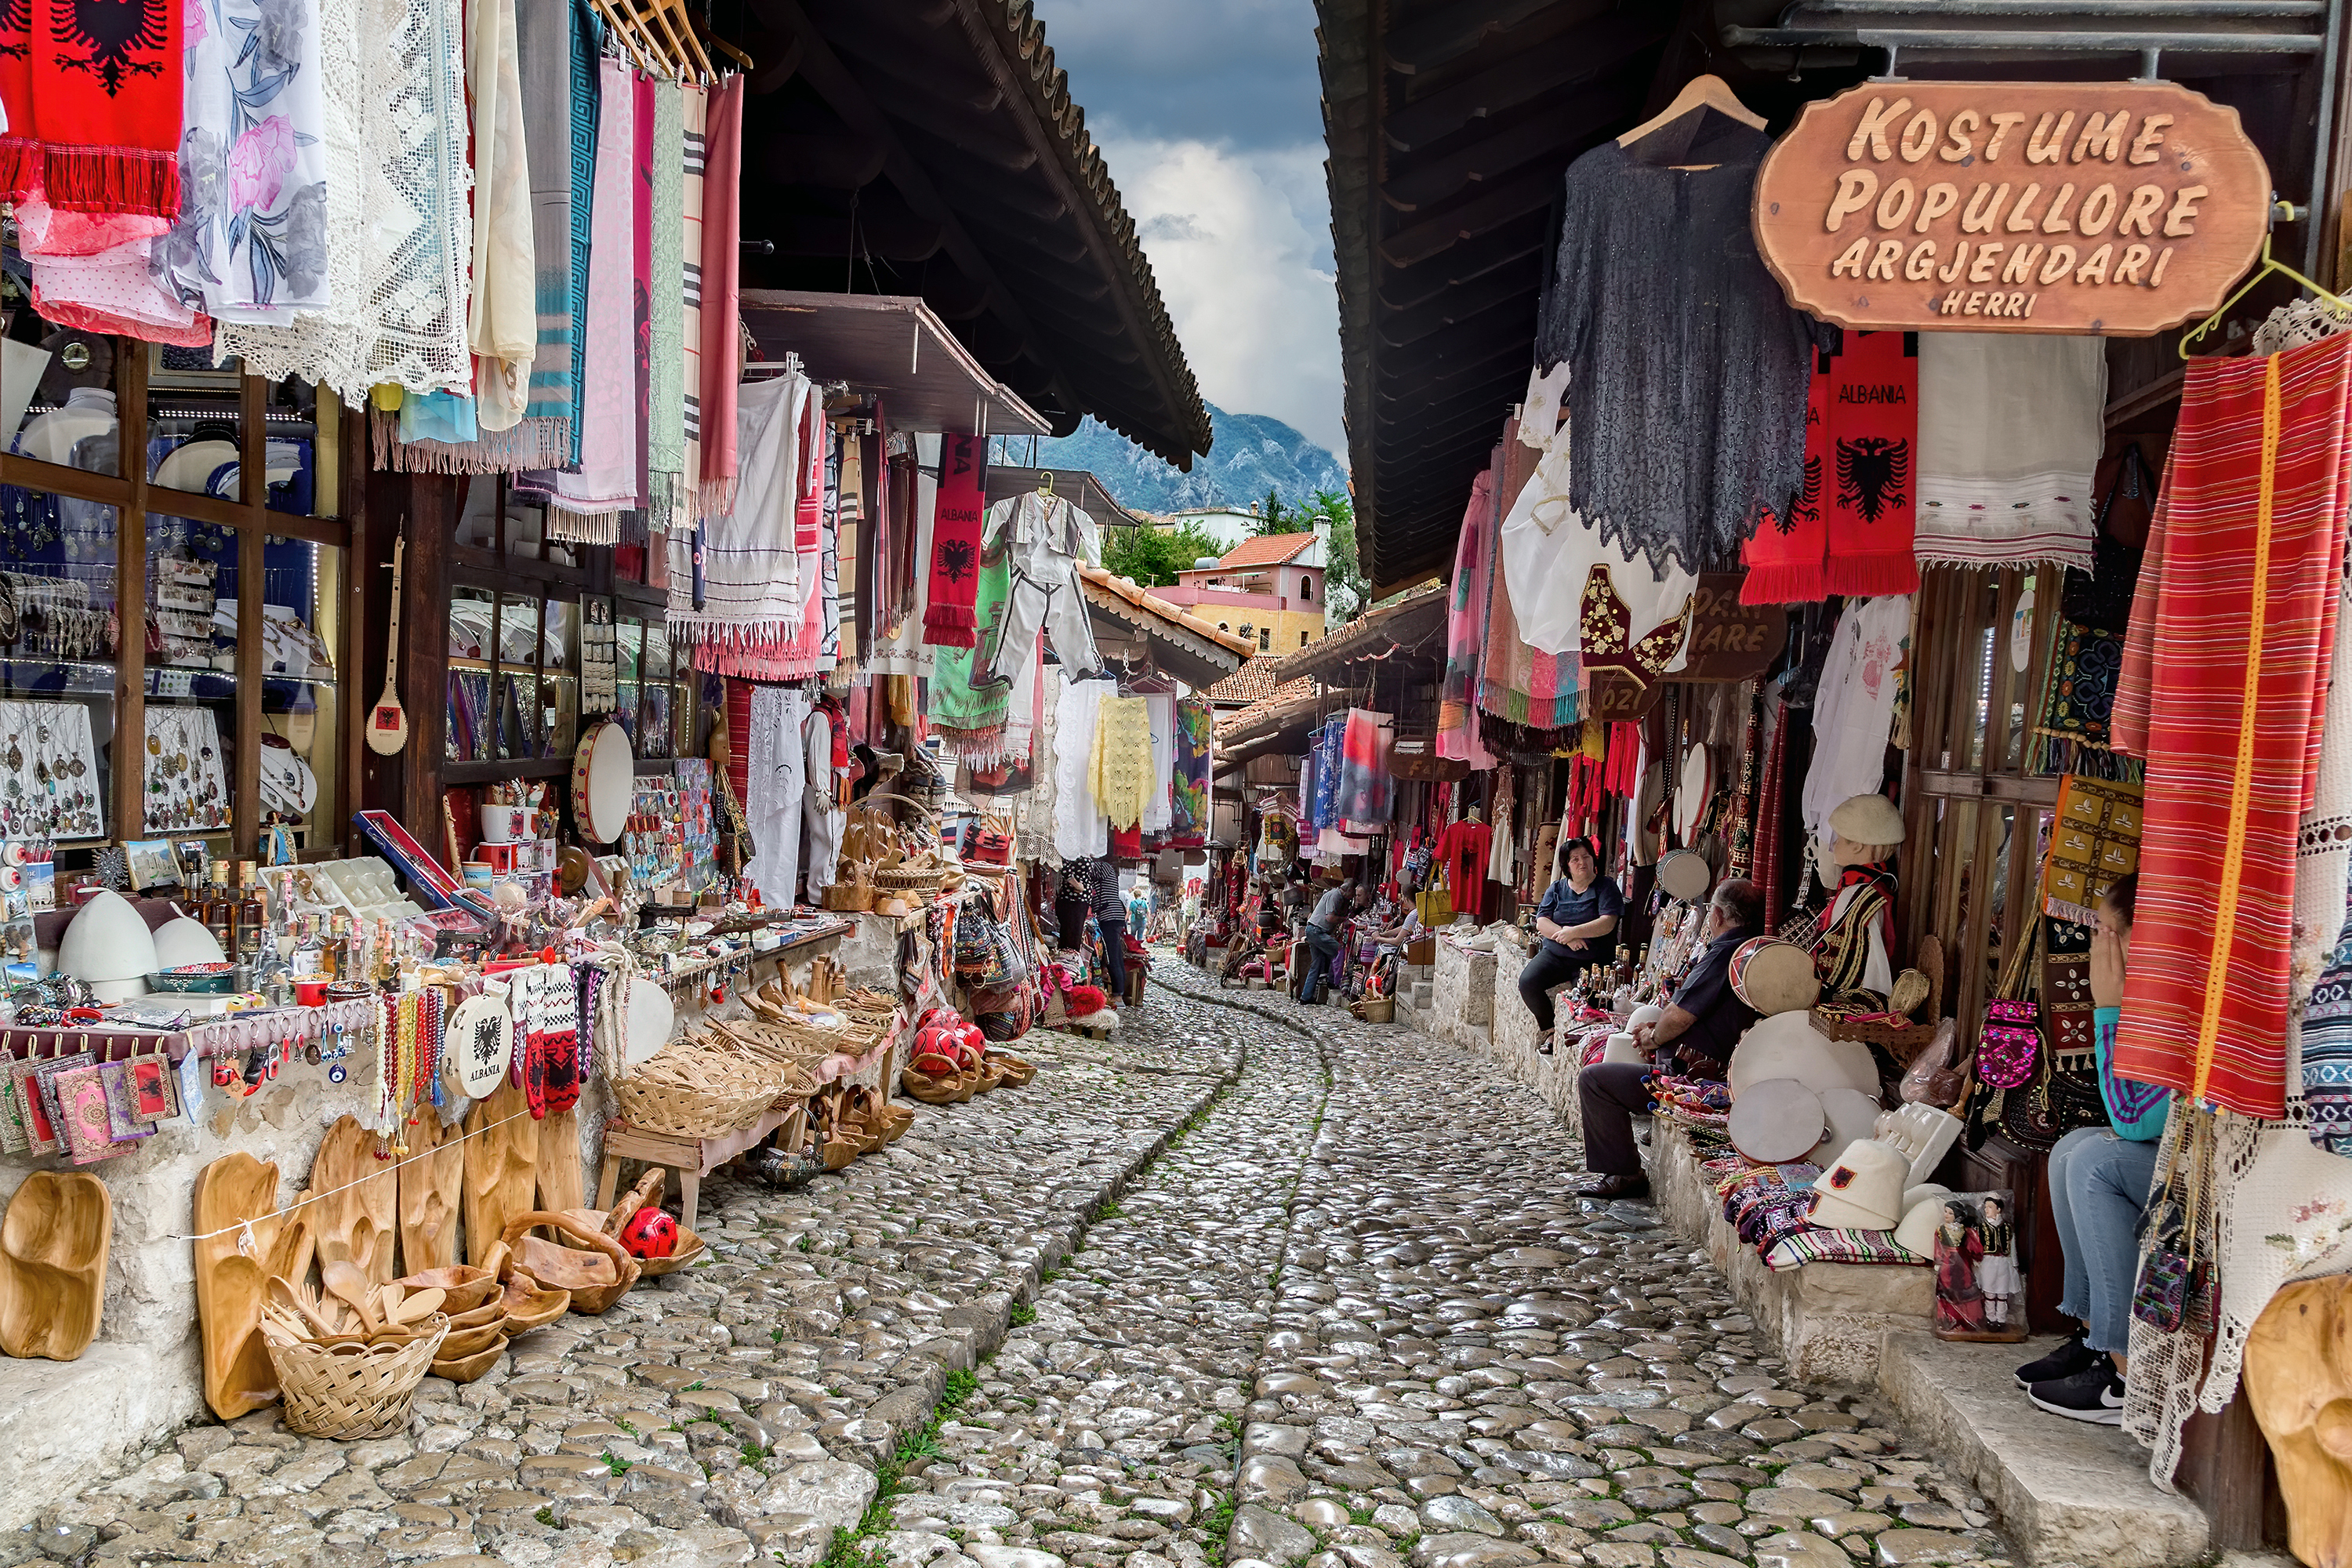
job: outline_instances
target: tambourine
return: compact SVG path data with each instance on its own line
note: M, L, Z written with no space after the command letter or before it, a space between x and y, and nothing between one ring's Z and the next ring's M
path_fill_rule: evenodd
M618 839L626 827L634 784L635 755L628 735L617 722L607 721L592 728L576 750L572 780L572 795L575 825L581 837L595 844L611 844Z
M1758 1014L1765 1016L1809 1009L1818 1001L1821 988L1811 956L1803 949L1777 938L1760 937L1743 944L1732 954L1727 977L1734 994Z

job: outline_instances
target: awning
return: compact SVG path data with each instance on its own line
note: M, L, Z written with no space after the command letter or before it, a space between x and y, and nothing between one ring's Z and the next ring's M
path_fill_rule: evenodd
M1325 714L1326 701L1318 693L1310 694L1244 710L1218 728L1214 767L1220 775L1237 769L1255 756L1272 753L1305 753Z
M1254 642L1228 633L1102 568L1080 567L1081 586L1098 647L1107 660L1116 660L1125 649L1134 658L1148 651L1153 664L1192 689L1204 689L1237 668L1257 652Z
M1363 660L1390 658L1400 648L1442 656L1449 589L1444 584L1430 584L1389 605L1373 608L1332 635L1286 656L1284 678L1312 677L1327 684L1355 684L1344 672L1349 665Z
M1037 487L1040 474L1053 474L1055 493L1071 500L1103 528L1134 526L1143 521L1116 500L1093 473L1084 469L1031 467L992 463L987 471L985 499L991 506Z
M922 300L917 298L745 289L740 309L764 361L780 362L787 353L798 353L808 374L820 384L845 383L858 395L880 397L892 428L970 434L1044 434L1049 429L1044 418L1010 388L996 381Z

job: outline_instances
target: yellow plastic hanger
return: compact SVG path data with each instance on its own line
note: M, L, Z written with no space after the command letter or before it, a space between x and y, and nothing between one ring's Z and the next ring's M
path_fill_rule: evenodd
M2326 289L2271 256L2271 237L2266 232L2261 254L2261 264L2249 279L2225 300L2220 308L2198 325L2181 334L2178 352L2183 361L2197 357L2190 353L2191 342L2220 327L2231 308L2271 275L2284 276L2338 311L2352 316L2352 303ZM2273 203L2273 215L2288 204Z

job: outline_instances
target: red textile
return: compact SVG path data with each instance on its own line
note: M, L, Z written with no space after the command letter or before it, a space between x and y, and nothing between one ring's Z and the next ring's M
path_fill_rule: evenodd
M949 434L942 438L942 469L937 490L928 603L923 619L926 645L972 648L976 642L976 596L981 564L985 449L979 437Z
M740 142L745 84L741 76L728 76L710 88L704 139L704 200L700 257L699 436L700 473L688 478L697 482L699 514L720 515L732 510L737 489L738 456L736 447L740 234L739 194L741 163Z
M1433 850L1433 866L1444 873L1456 911L1475 909L1481 900L1491 847L1492 829L1488 825L1465 819L1448 826L1439 837Z
M1605 762L1604 786L1610 794L1630 799L1637 795L1640 788L1642 742L1639 723L1618 721L1611 724Z
M1808 398L1804 489L1786 526L1775 519L1742 546L1748 574L1740 590L1743 604L1816 602L1832 594L1866 597L1913 593L1919 580L1913 552L1918 409L1916 333L1843 331L1831 349L1815 353Z
M748 786L749 753L751 749L752 682L741 679L725 678L729 741L728 773L738 803L747 803L751 797Z
M2347 413L2352 413L2352 339L2334 338L2273 356L2191 361L2159 510L2162 549L2148 647L2146 796L2133 942L2114 1067L2116 1076L2172 1089L2249 1115L2283 1115L2297 818L2316 787L2320 718L2335 626L2347 491ZM2140 579L2144 597L2158 556L2151 548Z
M0 4L0 101L7 129L0 137L0 198L16 200L39 193L58 211L121 213L175 219L180 210L178 150L182 131L182 35L184 6L173 0L29 0L29 5Z

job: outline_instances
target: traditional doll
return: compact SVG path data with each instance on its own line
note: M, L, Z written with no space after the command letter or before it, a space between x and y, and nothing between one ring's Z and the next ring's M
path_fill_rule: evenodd
M1892 958L1892 921L1897 883L1889 863L1902 843L1903 826L1900 810L1883 795L1852 796L1830 813L1832 839L1821 877L1832 894L1811 945L1824 1010L1856 1014L1885 1012L1895 978Z

